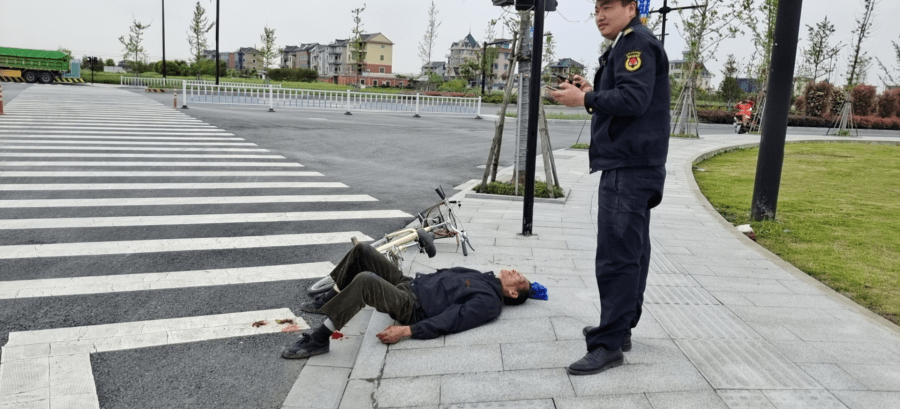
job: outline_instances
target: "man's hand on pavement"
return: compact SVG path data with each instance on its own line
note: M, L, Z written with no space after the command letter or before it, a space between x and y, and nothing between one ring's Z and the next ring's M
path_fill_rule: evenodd
M576 107L584 105L585 91L567 82L564 82L559 85L560 91L552 91L548 93L553 99L569 107ZM586 86L590 89L589 85Z
M409 326L397 326L391 325L386 328L381 332L376 335L382 343L389 344L393 344L399 342L401 339L411 337L412 334Z

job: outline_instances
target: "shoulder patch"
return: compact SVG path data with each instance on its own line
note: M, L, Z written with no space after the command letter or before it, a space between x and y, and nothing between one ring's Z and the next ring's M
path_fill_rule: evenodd
M634 29L631 27L630 27L623 31L623 36L626 36L634 32Z
M641 56L641 51L635 50L626 53L625 58L625 67L627 71L632 72L636 71L641 68L642 63Z

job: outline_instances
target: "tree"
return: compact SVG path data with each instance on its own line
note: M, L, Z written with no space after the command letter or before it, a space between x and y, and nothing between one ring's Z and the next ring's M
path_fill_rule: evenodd
M888 68L877 56L876 59L883 74L879 74L879 78L885 86L891 86L900 85L900 44L892 41L892 44L894 49L897 66L893 70Z
M105 63L106 66L115 66L115 61L111 58L110 58L106 60Z
M440 27L441 23L436 20L438 12L433 0L428 11L428 24L422 41L419 46L418 56L422 59L423 66L427 66L427 70L426 74L432 73L431 58L436 41L438 35L437 30Z
M556 46L554 38L552 32L545 32L545 43L543 56L543 60L545 63L544 70L546 70L546 74L542 78L545 83L549 83L551 79L550 76L549 67L553 62L554 57L555 59L555 50Z
M71 60L72 58L72 54L71 50L68 49L61 46L59 46L57 51L59 51L65 53L67 56L67 60Z
M841 43L834 46L829 46L829 37L835 32L834 25L828 21L827 15L822 22L817 23L815 28L807 24L809 47L801 49L802 61L804 67L803 71L806 71L812 81L817 81L819 77L830 73L830 68L827 63L840 52Z
M724 78L720 86L719 93L722 101L727 103L730 106L734 105L734 102L740 99L743 93L736 79L736 75L739 71L736 59L733 54L729 54L723 69L723 74Z
M775 20L777 12L778 0L741 0L741 6L744 11L742 18L744 25L750 32L754 47L754 54L751 58L747 68L748 77L756 79L761 92L765 92L767 84L769 68L771 61L771 54L774 43Z
M275 45L275 29L266 27L265 25L263 34L261 34L260 39L263 44L259 51L263 62L263 66L266 70L272 65L279 56L279 52Z
M360 15L365 9L365 2L363 7L351 10L353 17L354 26L349 44L351 51L350 59L353 64L354 78L354 87L359 87L359 81L358 77L362 75L365 67L366 53L366 45L364 41L362 25Z
M123 57L127 62L130 56L133 64L133 68L138 75L140 75L142 64L147 57L146 51L142 44L143 39L142 36L144 30L150 27L150 23L145 25L133 18L133 23L130 27L130 31L127 42L124 35L119 37L119 41L124 45L124 52Z
M196 4L193 17L188 32L188 40L193 58L195 63L200 61L203 57L203 53L208 45L206 38L206 34L215 26L216 22L208 23L205 14L205 10L198 1Z
M862 45L865 39L871 36L873 25L873 16L875 7L878 2L877 0L863 0L864 11L862 16L856 19L856 27L852 32L854 36L851 50L848 62L847 87L851 88L862 81L860 81L865 75L866 69L871 59L866 52L862 50Z
M471 83L476 77L480 71L480 61L479 63L480 56L475 59L465 59L463 63L459 67L459 73L461 77L465 80L467 85Z

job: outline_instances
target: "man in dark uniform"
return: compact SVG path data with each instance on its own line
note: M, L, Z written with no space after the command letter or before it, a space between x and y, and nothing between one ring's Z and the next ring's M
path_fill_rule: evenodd
M289 359L302 359L328 352L331 334L342 327L357 313L368 304L378 311L386 313L403 325L397 326L391 325L377 335L384 344L398 343L402 338L428 339L477 327L498 317L503 305L519 305L531 296L531 283L516 270L501 270L498 278L491 272L486 273L460 267L439 270L432 274L418 274L415 279L403 276L402 272L370 245L359 243L350 251L331 273L336 288L304 305L303 310L329 316L320 327L302 335L300 340L282 351L282 357Z
M591 143L589 152L591 172L602 171L599 190L598 231L595 272L601 300L600 326L584 328L588 353L568 368L569 373L575 375L595 374L624 363L623 351L631 350L631 331L640 319L650 256L649 222L651 209L661 202L666 171L664 167L668 150L670 89L668 79L668 60L662 45L637 17L637 3L633 0L595 0L595 22L603 37L614 42L600 58L600 66L592 84L577 75L573 84L562 83L559 91L549 93L554 99L568 106L583 106L592 114Z

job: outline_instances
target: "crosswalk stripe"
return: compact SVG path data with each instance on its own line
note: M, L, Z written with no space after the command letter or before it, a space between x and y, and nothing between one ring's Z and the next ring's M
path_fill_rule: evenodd
M142 162L120 161L103 162L93 161L18 161L4 162L0 161L0 167L36 166L61 167L141 167L303 167L303 164L288 162L167 162Z
M108 126L113 125L120 126L139 127L147 125L147 121L116 121L110 120L98 121L70 119L48 120L27 120L13 119L0 121L0 125L12 127L32 126L35 124L48 124L38 126ZM216 127L199 121L184 121L176 123L160 123L155 121L151 124L158 127L177 127L214 128Z
M371 241L371 238L358 231L339 232L231 237L121 241L18 245L0 246L0 259L42 258L54 257L90 256L120 254L130 254L187 251L247 249L271 247L286 247L324 244L349 243L352 236L362 241Z
M197 131L185 132L173 132L170 130L135 131L83 131L77 130L67 131L53 130L53 134L93 134L108 135L113 134L136 135L172 135L195 136L203 134L214 134L220 136L234 136L234 133L224 132ZM23 131L17 131L0 129L0 133L20 133Z
M329 262L317 262L297 264L172 272L61 278L9 281L0 281L0 299L15 299L43 297L109 293L225 285L306 279L322 277L328 274L335 266Z
M68 191L73 190L77 191L88 190L144 190L211 189L263 189L276 188L283 189L328 188L347 188L345 184L337 182L254 182L250 183L155 183L95 184L0 184L0 191Z
M21 138L61 139L101 139L144 140L177 140L181 141L185 140L190 141L194 140L199 141L213 141L217 140L230 141L246 141L245 139L237 137L200 136L127 136L117 135L113 136L105 135L69 135L33 134L23 135L19 134L12 137ZM65 143L62 141L56 141L59 143Z
M309 203L378 201L369 195L276 195L274 196L231 196L209 197L204 196L196 197L146 197L136 198L64 199L38 199L0 200L0 208L40 208L73 207L122 206L148 206L171 205L212 205L235 204L270 203Z
M0 177L228 177L232 176L251 177L278 176L307 177L325 176L319 172L299 171L0 171Z
M127 110L117 111L99 111L93 107L88 109L73 111L61 111L50 113L40 110L17 110L13 109L5 110L5 114L11 117L30 116L39 116L49 118L65 118L75 116L79 117L86 116L97 118L126 118L135 119L139 118L146 119L170 119L187 118L184 114L173 112L173 113L145 111L131 111Z
M27 131L32 132L40 132L48 130L65 133L79 131L102 130L122 130L126 131L135 130L158 131L172 131L169 128L181 129L199 133L221 133L226 131L213 127L207 127L195 126L191 127L178 125L160 126L148 123L143 125L121 126L122 125L108 126L95 126L79 125L55 126L13 125L0 124L0 130L6 133L21 132Z
M119 116L93 119L86 115L80 115L76 118L69 116L50 117L39 115L26 115L8 116L4 115L0 120L0 124L11 122L36 123L56 123L60 122L83 123L91 123L95 122L110 123L127 123L142 124L147 122L145 121ZM201 120L189 117L175 118L161 120L155 120L154 123L183 124L193 125L193 124L213 126L207 124Z
M268 155L256 154L252 155L232 154L120 154L98 153L63 153L47 152L33 153L11 152L0 152L0 157L35 157L39 158L52 157L93 158L166 158L185 159L189 158L242 159L287 159L280 155Z
M397 210L375 210L371 211L323 211L301 212L261 213L212 214L145 216L97 217L75 218L19 219L0 219L0 230L31 229L72 228L119 227L222 224L287 222L365 219L408 218L413 215Z
M191 145L202 146L220 145L227 146L258 146L254 143L248 142L199 142L201 141L185 142L157 141L120 141L108 140L96 141L74 140L56 140L14 139L4 139L0 135L0 143L19 143L42 144L79 144L83 145L87 144L100 145L168 145L175 146L182 145L193 146Z
M167 148L165 147L115 147L93 146L52 146L30 145L11 145L7 146L0 146L0 149L13 149L44 150L72 150L129 151L180 151L187 152L210 151L250 152L270 152L266 149L248 148L198 148L176 147Z

